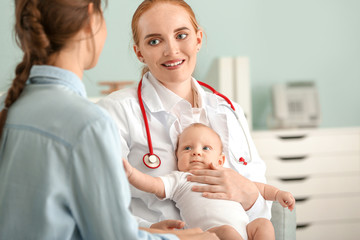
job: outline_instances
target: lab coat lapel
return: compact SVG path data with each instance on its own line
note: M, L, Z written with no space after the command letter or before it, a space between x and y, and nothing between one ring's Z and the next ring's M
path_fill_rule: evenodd
M175 149L177 142L177 137L180 132L180 125L177 119L173 114L166 110L161 100L154 87L144 75L143 81L142 92L143 103L146 108L149 125L152 117L156 118L162 123L162 126L167 128L167 131Z
M229 135L228 118L227 114L221 111L221 107L219 106L221 102L225 102L224 104L226 104L227 103L223 99L212 93L206 92L204 90L195 80L195 84L202 101L202 105L205 106L206 111L211 128L213 129L220 135L223 142L223 149L225 153L228 151L229 139Z
M144 76L142 80L142 86L141 93L143 101L144 106L148 109L145 109L153 113L154 112L163 111L165 110L161 101L161 100L157 93L156 95L156 90L145 76Z
M224 152L228 152L229 140L229 130L228 126L227 115L224 113L220 112L218 108L207 107L208 118L210 123L211 128L218 133L221 137L223 144L223 148Z

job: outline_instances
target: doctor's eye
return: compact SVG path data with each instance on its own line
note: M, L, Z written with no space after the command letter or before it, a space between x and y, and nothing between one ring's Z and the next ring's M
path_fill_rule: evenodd
M189 35L185 33L180 33L182 34L179 34L175 37L178 39L184 39Z
M149 41L148 44L152 46L158 45L160 42L160 40L158 39L153 39Z

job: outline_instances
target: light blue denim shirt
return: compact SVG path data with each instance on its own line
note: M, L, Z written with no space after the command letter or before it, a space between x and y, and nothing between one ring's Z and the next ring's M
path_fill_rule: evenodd
M179 239L173 235L151 235L146 232L138 230L137 222L129 211L130 197L129 185L123 169L118 131L106 112L98 106L87 100L83 82L73 73L53 66L33 66L26 87L18 100L10 107L0 146L0 239L93 239L102 240L121 239L125 240L140 239ZM0 107L3 108L4 97L2 97Z

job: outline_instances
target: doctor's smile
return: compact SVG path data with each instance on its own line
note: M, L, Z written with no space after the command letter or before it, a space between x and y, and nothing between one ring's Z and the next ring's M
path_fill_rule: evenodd
M169 61L162 64L160 65L162 65L168 69L171 70L173 70L178 68L185 62L184 58L183 60L179 60Z

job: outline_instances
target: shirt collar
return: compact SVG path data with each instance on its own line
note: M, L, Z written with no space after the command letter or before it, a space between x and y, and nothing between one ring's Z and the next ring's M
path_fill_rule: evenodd
M201 108L202 106L202 98L197 88L197 85L194 83L197 81L192 81L192 83L191 83L194 99L193 98L194 102L194 108Z
M182 102L185 104L187 103L191 107L189 103L185 100L164 86L148 71L143 77L142 97L149 110L153 112L161 111L165 111L170 112L178 103Z
M87 97L85 87L82 81L76 74L72 72L58 67L46 65L33 65L30 71L29 79L27 80L27 84L56 84L63 85L69 88L78 94L83 97Z
M179 104L188 104L190 109L191 107L190 103L185 100L164 86L149 72L143 75L142 98L143 100L151 112L164 111L171 112L173 108ZM195 78L192 78L192 85L193 91L197 94L194 94L197 98L195 102L197 103L199 108L205 107L204 106L205 101L207 105L214 108L217 108L218 102L218 97L212 93L208 94L200 85Z
M193 83L192 81L193 86L193 90L197 92L196 94L198 95L198 102L197 102L200 108L205 108L205 106L210 108L217 109L220 103L225 101L223 98L216 95L211 92L212 91L209 92L207 88L203 87L193 78Z

